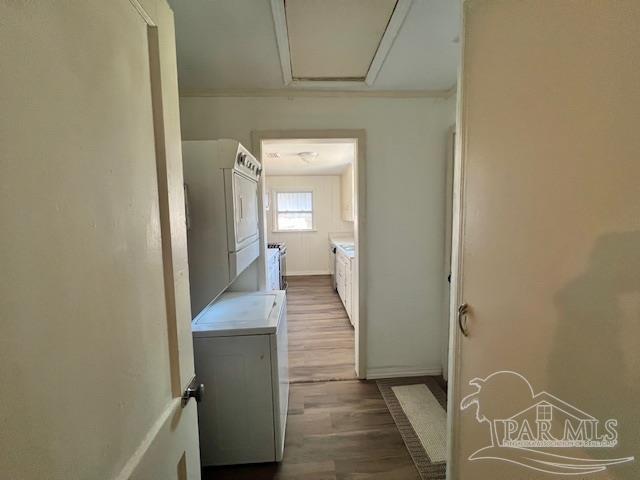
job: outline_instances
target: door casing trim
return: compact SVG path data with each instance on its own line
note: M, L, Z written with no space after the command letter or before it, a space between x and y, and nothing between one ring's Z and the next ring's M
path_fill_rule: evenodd
M255 130L251 132L252 144L252 150L258 159L262 159L262 141L272 139L356 139L357 153L355 160L354 171L356 186L354 194L355 213L354 228L354 237L357 252L358 282L357 342L356 346L355 365L357 378L362 379L367 378L367 303L366 224L366 129L330 129L290 130ZM266 216L260 224L260 233L263 239L260 246L263 261L259 263L259 280L261 289L266 288ZM259 208L264 212L264 196L262 193L259 197ZM261 185L261 192L265 192L265 181L263 176L260 181Z

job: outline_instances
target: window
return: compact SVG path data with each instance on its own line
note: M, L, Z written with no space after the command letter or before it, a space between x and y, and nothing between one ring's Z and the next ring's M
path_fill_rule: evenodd
M275 230L280 231L307 231L313 229L313 193L309 191L304 192L276 192L275 197Z

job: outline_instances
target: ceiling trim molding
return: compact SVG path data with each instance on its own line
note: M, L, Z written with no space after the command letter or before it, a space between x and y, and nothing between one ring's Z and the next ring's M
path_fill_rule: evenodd
M318 89L331 88L342 88L344 89L363 88L369 87L363 80L308 80L296 79L291 82L289 86L296 88L309 88L313 89L314 87Z
M304 89L185 89L179 91L180 97L343 97L394 98L449 98L456 89L430 90L352 90Z
M271 7L274 24L279 55L284 84L286 86L290 85L293 79L289 43L288 31L287 27L284 0L271 0Z
M375 54L369 67L365 80L366 85L373 85L402 26L409 11L412 4L413 0L397 0L396 4L384 33L381 39Z

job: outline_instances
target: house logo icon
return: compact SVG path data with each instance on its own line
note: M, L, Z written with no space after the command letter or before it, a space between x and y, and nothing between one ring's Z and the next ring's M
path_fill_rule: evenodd
M525 377L513 371L498 371L484 378L474 378L468 384L476 387L476 391L462 399L461 410L476 408L476 421L489 424L491 443L470 455L469 460L497 460L511 463L542 472L563 475L583 475L602 471L613 465L634 461L634 457L608 458L590 454L594 449L613 448L618 444L617 419L608 419L603 422L553 395L543 391L536 394L531 385ZM504 398L506 404L492 407L481 401L483 397ZM505 406L512 403L511 408Z

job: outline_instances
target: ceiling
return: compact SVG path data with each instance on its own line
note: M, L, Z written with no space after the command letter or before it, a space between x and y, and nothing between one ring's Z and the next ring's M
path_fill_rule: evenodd
M284 89L285 85L276 36L276 30L270 0L168 0L174 10L180 87L183 93L226 90ZM394 2L387 0L287 0L286 6L292 69L295 76L332 76L361 77L364 66L369 64L371 51L380 35L380 27ZM456 83L459 48L458 40L459 30L460 2L455 0L413 0L406 16L372 86L362 83L348 87L359 90L448 90ZM352 5L348 8L366 8L366 14L342 13L337 6L346 3ZM355 24L351 36L345 34L345 18ZM339 56L341 46L349 51ZM343 90L346 86L335 84Z
M266 176L299 175L339 175L353 162L355 154L355 144L353 140L345 139L324 139L320 140L264 140L262 146L262 161Z
M326 0L322 2L315 0L290 0L285 2L286 24L288 32L292 78L297 79L316 79L347 78L364 80L395 7L397 0ZM318 25L326 26L331 28L318 28Z

